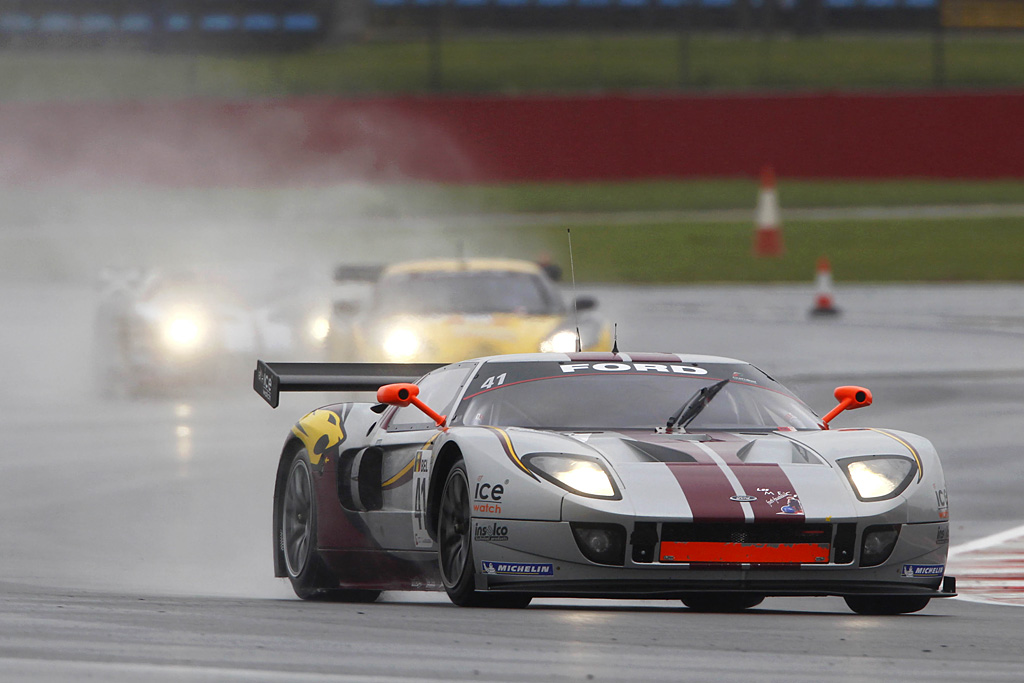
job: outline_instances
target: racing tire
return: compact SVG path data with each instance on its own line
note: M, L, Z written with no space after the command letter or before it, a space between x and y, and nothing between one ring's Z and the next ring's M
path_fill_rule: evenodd
M475 562L472 551L472 526L470 492L464 461L459 460L448 473L441 495L438 515L439 569L446 592L455 606L470 607L522 608L529 605L532 596L515 593L486 593L475 590Z
M312 469L306 450L301 448L295 455L290 465L282 493L279 546L284 558L287 575L297 596L306 600L314 600L367 603L375 601L380 594L379 590L347 589L337 588L337 578L330 570L316 551L317 527L316 499L312 475Z
M861 615L892 615L912 613L924 609L929 603L931 598L926 596L845 596L844 599L848 607L854 612Z
M709 613L725 613L740 612L758 605L763 601L765 596L756 594L732 593L716 593L711 592L705 593L688 595L682 599L683 604L693 611Z

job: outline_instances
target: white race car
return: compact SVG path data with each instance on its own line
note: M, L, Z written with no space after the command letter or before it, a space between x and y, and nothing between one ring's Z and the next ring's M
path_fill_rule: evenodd
M893 429L829 427L841 411L871 404L871 392L858 386L836 389L839 404L822 418L770 376L746 362L719 357L658 353L548 353L494 356L441 366L258 363L254 388L276 407L281 390L378 390L376 403L344 403L315 409L296 423L280 455L274 504L275 568L303 598L374 599L381 590L444 589L458 605L526 606L536 596L674 598L697 610L724 611L752 608L768 596L842 596L858 614L892 614L919 611L933 598L955 595L955 580L944 576L949 534L946 486L937 454L928 439Z

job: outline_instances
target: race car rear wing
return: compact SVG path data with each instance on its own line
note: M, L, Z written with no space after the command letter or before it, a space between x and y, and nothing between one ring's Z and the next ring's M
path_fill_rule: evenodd
M273 408L278 407L281 392L375 391L384 385L403 382L414 382L427 373L444 365L442 364L418 363L324 363L266 362L258 359L254 375L253 389Z

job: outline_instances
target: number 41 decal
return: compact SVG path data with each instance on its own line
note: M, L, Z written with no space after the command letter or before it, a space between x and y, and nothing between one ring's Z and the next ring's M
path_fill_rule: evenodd
M502 385L505 381L507 373L501 373L500 375L494 376L487 378L481 386L482 389L489 389L498 386Z
M414 542L416 547L429 547L433 545L433 541L427 531L426 524L427 492L432 456L432 450L422 449L416 452L413 476L414 495L413 516L413 524Z

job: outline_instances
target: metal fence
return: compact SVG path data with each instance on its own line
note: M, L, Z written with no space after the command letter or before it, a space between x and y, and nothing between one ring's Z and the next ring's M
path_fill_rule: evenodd
M67 48L78 49L119 47L161 50L224 49L281 49L305 47L320 41L332 30L337 0L0 0L0 45L16 48Z
M83 82L82 91L118 97L176 94L285 95L311 93L592 91L622 89L824 89L828 88L1024 87L1024 0L0 0L0 52L8 56L23 51L47 56L30 63L16 56L0 77L0 98L75 96L47 83ZM970 43L978 35L997 36L994 42ZM52 73L62 69L77 70L78 79ZM851 46L850 35L862 42Z

